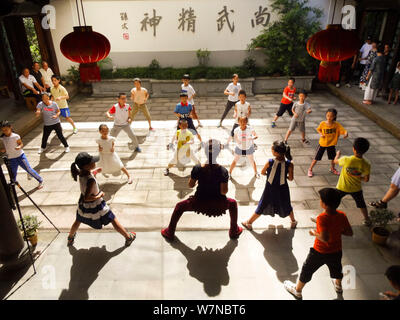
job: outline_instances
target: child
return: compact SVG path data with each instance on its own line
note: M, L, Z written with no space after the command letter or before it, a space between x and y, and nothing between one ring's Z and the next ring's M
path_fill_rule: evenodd
M169 169L178 164L181 157L186 157L192 159L193 163L200 164L199 160L196 157L190 147L194 142L193 138L193 134L188 130L187 131L188 125L188 121L185 119L179 119L179 129L173 140L177 142L177 148L175 152L173 157L167 167L164 171L164 175L167 176L169 173Z
M192 111L193 119L197 120L198 124L198 127L203 127L196 112L194 100L194 98L196 95L196 93L192 85L188 84L190 83L190 76L187 74L185 74L182 78L183 85L182 83L181 88L182 92L186 92L188 95L188 101L192 106Z
M301 133L302 138L302 142L309 145L309 141L305 137L305 119L306 115L312 113L311 107L309 103L305 101L307 95L306 91L302 90L298 93L299 101L294 103L292 110L293 116L291 119L290 125L285 137L285 143L287 144L288 139L293 131L298 127Z
M242 222L242 225L249 230L252 230L252 223L259 218L261 214L274 216L276 214L283 218L289 216L291 220L291 228L294 229L297 225L291 204L289 188L287 180L292 181L294 178L294 165L291 163L292 157L290 153L290 147L281 142L275 141L272 146L272 153L275 159L269 159L260 173L267 176L267 182L262 196L255 212L246 222Z
M386 270L385 275L389 281L391 286L398 292L396 293L389 291L388 291L383 294L384 296L384 300L400 300L400 265L392 265Z
M321 266L326 264L329 269L332 282L337 293L342 294L343 291L341 282L343 277L341 260L342 258L342 245L341 236L353 236L353 231L345 214L337 209L340 204L340 198L336 190L332 188L324 188L319 190L320 200L320 204L324 211L313 221L316 222L316 230L309 230L310 235L316 237L313 248L311 248L306 260L303 265L300 276L296 285L290 281L284 281L284 288L297 299L302 299L302 291L306 283L310 281L313 275Z
M188 127L192 133L192 134L196 135L200 142L201 143L202 142L201 137L198 133L193 123L192 106L188 101L188 94L184 92L180 93L180 98L181 102L176 105L174 112L178 119L178 122L177 129L179 129L179 120L182 119L186 119L188 124ZM169 149L170 145L166 147Z
M103 225L112 224L115 230L125 237L125 246L129 246L136 238L136 233L127 231L119 222L104 200L104 192L100 191L99 186L95 178L91 172L96 167L96 163L99 159L99 157L95 157L85 152L81 152L76 156L75 161L71 166L71 175L76 182L79 175L79 181L81 193L76 214L76 219L70 230L68 238L68 246L73 245L76 235L76 233L81 223L86 224L95 229L102 229Z
M254 174L257 179L261 176L257 171L257 166L255 162L253 154L255 152L253 140L257 139L258 137L255 131L251 129L248 125L248 117L240 117L239 120L239 126L234 131L234 139L237 145L235 149L235 154L234 159L230 167L229 172L230 176L238 161L241 156L246 156L249 160L252 165L254 170Z
M232 78L232 82L228 85L224 92L224 94L228 96L228 99L225 110L222 116L219 124L218 127L222 127L222 121L224 120L228 113L231 109L239 100L238 94L241 89L241 84L237 81L239 81L239 77L238 74L233 74Z
M343 167L336 187L339 193L340 199L349 194L352 196L364 217L364 224L369 226L370 224L367 207L364 200L361 182L368 182L370 174L370 162L362 157L369 150L369 143L367 139L363 138L356 138L353 144L353 156L345 156L340 158L340 151L338 151L334 160L334 163Z
M135 78L134 81L134 86L135 86L131 91L131 98L133 102L132 116L131 116L133 121L135 117L139 110L143 113L147 120L149 124L149 131L155 131L155 130L151 125L151 117L147 106L146 103L149 97L149 94L146 88L141 87L141 81L139 78Z
M111 131L111 136L117 138L118 134L123 130L128 136L131 140L131 143L128 143L128 146L133 148L137 152L141 152L141 149L139 147L138 141L131 127L132 119L130 115L131 107L126 103L127 97L125 93L119 93L118 98L118 103L114 104L107 112L107 116L110 120L114 120L114 125Z
M316 163L321 160L326 149L328 154L328 159L331 160L331 165L330 172L336 175L341 175L337 170L336 172L335 166L334 159L336 155L336 149L335 147L338 141L340 135L343 135L343 138L347 138L348 134L346 130L342 127L340 123L336 122L337 114L337 109L328 109L326 113L326 121L322 121L316 129L320 135L319 143L314 159L311 163L310 167L308 171L308 177L313 177L313 173L312 170Z
M45 151L47 145L47 141L50 134L53 130L56 132L57 136L64 146L65 148L65 152L68 153L70 149L66 140L63 134L61 124L59 117L61 112L56 102L50 100L49 94L43 92L42 96L42 100L37 106L36 113L35 113L38 118L42 112L43 118L43 124L44 122L42 141L41 146L38 151L39 155L40 154Z
M249 118L251 114L251 108L250 104L246 101L247 94L244 90L240 90L238 95L240 100L235 104L234 113L233 117L235 118L235 122L231 131L231 135L228 139L227 144L228 146L231 140L234 136L234 132L237 127L239 127L239 124L238 119L241 118L245 118L243 117Z
M52 96L57 103L61 111L61 116L63 117L72 125L73 129L73 134L77 134L78 130L75 125L74 122L70 116L70 112L67 101L69 97L67 90L60 84L61 78L57 75L53 75L51 78L53 85L50 90Z
M16 181L18 167L20 166L23 169L31 176L36 179L39 183L37 189L43 189L43 180L41 176L31 167L22 149L23 148L23 144L20 136L12 131L12 125L7 121L3 121L1 124L2 134L0 138L3 142L5 149L1 149L1 152L6 152L8 157L11 170L12 174L12 180Z
M293 115L292 111L293 101L295 100L295 96L296 88L294 87L295 79L291 77L288 81L288 86L284 88L284 90L282 96L281 103L279 109L274 118L271 125L272 128L276 127L276 123L275 123L278 119L280 117L287 111L291 118Z
M108 135L109 129L106 124L101 124L99 127L99 131L101 135L100 139L97 139L96 142L99 146L100 158L100 164L101 170L97 169L97 171L92 173L96 174L100 172L104 174L112 174L121 171L127 176L128 180L128 184L132 184L132 179L129 173L121 161L119 157L115 151L115 138Z
M393 102L393 104L397 104L399 96L400 84L400 60L397 64L395 72L389 86L390 90L390 92L388 98L388 104L391 104L391 100L393 93L395 94L395 98Z

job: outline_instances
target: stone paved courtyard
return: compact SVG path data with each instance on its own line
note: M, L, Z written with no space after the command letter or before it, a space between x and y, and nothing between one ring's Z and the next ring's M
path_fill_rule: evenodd
M328 172L330 162L325 158L315 167L313 179L307 178L306 173L315 151L319 136L315 129L324 118L326 109L334 106L338 111L338 120L350 134L348 139L340 139L338 146L343 155L351 155L353 139L361 136L369 139L371 147L366 156L372 164L371 180L363 186L366 201L379 199L385 192L400 161L400 141L356 111L328 93L316 92L308 96L313 112L307 119L306 126L310 145L302 145L298 131L289 138L295 168L295 178L290 184L292 203L299 224L296 231L288 231L289 219L261 217L254 224L256 233L245 232L238 241L228 242L227 231L229 224L228 214L215 220L193 213L186 213L179 222L177 235L183 244L165 244L158 231L167 224L176 202L194 193L187 185L191 167L180 169L174 168L167 178L162 173L173 153L165 148L174 132L175 118L172 112L178 100L166 98L150 99L148 105L157 131L149 133L143 115L139 114L133 124L143 152L135 155L127 148L128 138L123 131L118 137L116 150L133 177L133 184L127 185L125 177L111 177L107 179L99 174L99 182L107 200L123 225L138 232L138 241L105 266L93 284L79 284L82 280L76 272L76 268L82 271L89 256L98 257L99 265L86 272L98 273L112 256L108 253L118 248L121 240L117 234L105 232L101 233L81 232L76 245L80 259L76 263L74 254L65 245L66 234L62 233L39 259L41 267L48 264L56 266L57 274L62 280L54 291L40 291L44 298L57 299L68 285L77 298L108 299L111 291L116 293L112 298L141 299L177 299L213 297L231 299L290 299L282 289L281 282L286 279L295 279L313 241L307 230L312 227L310 216L320 213L318 191L322 187L335 187L338 177ZM34 200L60 229L66 233L75 218L75 208L79 195L79 186L70 176L69 167L77 153L81 151L97 153L98 125L103 122L109 123L104 113L115 101L111 98L98 99L79 95L70 104L72 116L80 131L74 136L69 123L62 124L72 151L66 155L53 133L50 138L50 145L44 154L37 154L41 139L41 127L37 128L23 138L25 152L31 164L45 178L45 188L35 191L36 182L21 172L18 180ZM371 244L369 230L362 226L361 214L350 196L342 201L340 209L345 211L356 230L355 238L346 239L344 264L355 265L361 285L355 290L344 291L349 299L375 299L379 290L388 289L383 274L386 267L397 260L383 249ZM273 141L283 139L290 121L287 115L277 121L277 128L270 128L271 120L279 104L280 94L249 96L252 112L250 122L259 136L255 156L259 172L271 155L270 147ZM228 196L235 198L239 204L239 221L246 219L254 210L263 191L265 178L255 179L249 166L237 167L229 184ZM203 139L215 138L225 142L233 124L231 111L224 123L225 128L217 128L218 120L224 109L226 98L196 98L196 108L204 126L199 131ZM304 295L306 299L329 299L334 297L327 270L323 267L314 277L322 280L312 282ZM40 276L12 296L16 298L29 298L29 291L40 287ZM28 199L21 195L20 199L24 214L37 213ZM43 218L41 236L45 244L54 234L47 231L51 227ZM225 149L219 157L219 164L229 166L234 156ZM400 197L390 202L390 207L397 212L400 207ZM212 263L219 271L214 275L204 262ZM214 283L204 284L208 281L221 281L222 290ZM201 150L197 155L204 161L204 154ZM215 249L202 254L206 247ZM211 253L218 249L226 248L216 254ZM63 298L68 298L68 292L64 292ZM205 268L194 267L197 263Z

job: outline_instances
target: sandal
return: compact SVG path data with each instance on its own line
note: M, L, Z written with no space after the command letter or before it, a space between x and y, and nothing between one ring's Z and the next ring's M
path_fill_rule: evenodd
M67 246L72 246L74 243L74 241L76 237L76 231L72 237L70 236L68 236L67 241L68 239Z
M294 220L296 221L292 221L290 227L291 229L295 229L298 223L298 221Z
M248 230L251 231L253 230L252 225L253 224L249 224L246 220L246 222L243 222L241 223L243 227L244 227Z
M301 143L308 144L310 143L308 139L306 139L302 140L304 139L300 140L303 142Z
M132 242L136 239L136 233L134 232L128 232L130 236L130 238L128 239L126 239L125 244L126 247L130 246Z
M369 202L368 204L373 207L380 209L386 209L387 207L387 203L382 201L383 200L381 200L377 201Z
M332 170L332 168L329 170L332 174L340 176L338 175L340 175L340 171L339 173L334 167Z

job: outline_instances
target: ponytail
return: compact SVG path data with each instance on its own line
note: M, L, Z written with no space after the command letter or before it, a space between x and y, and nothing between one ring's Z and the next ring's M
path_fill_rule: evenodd
M292 157L290 148L287 144L286 149L285 156L287 160L292 161L293 158Z
M81 172L76 165L76 164L74 161L71 165L71 171L72 179L73 177L74 181L77 181L77 178L78 176Z
M272 147L274 151L283 157L290 161L292 160L291 152L290 151L290 147L283 142L284 141L278 142L280 141L275 141Z

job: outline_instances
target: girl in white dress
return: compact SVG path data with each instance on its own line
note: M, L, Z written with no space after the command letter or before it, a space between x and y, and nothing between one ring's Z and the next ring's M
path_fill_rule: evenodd
M115 151L115 138L109 135L109 127L105 124L101 124L99 127L99 131L101 135L100 139L95 140L99 147L100 161L99 160L100 168L96 169L94 173L95 174L102 172L104 175L109 174L113 174L117 173L121 171L127 176L128 180L128 184L132 184L132 179L129 173L121 161L119 157Z

